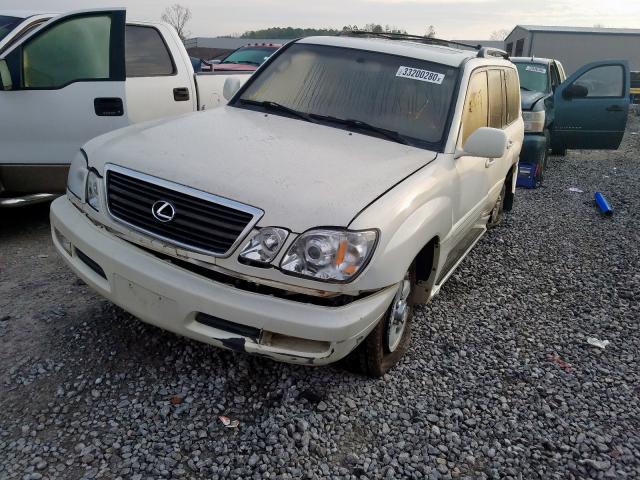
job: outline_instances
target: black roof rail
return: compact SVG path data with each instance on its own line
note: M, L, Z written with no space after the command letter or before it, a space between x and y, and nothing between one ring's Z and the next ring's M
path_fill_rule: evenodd
M507 52L503 50L495 48L489 47L481 47L478 52L477 57L481 58L494 57L501 57L508 60L509 56Z
M481 45L472 45L438 38L400 33L384 32L376 32L357 30L346 30L338 33L337 36L346 36L372 38L382 38L390 40L407 40L426 44L450 47L462 47L466 49L478 50L482 50Z

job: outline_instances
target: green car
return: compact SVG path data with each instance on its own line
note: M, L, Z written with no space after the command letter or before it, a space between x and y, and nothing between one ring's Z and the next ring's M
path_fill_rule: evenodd
M567 149L618 149L626 126L629 103L630 76L628 62L624 60L605 60L584 65L567 78L561 63L557 60L533 57L515 57L510 60L516 65L520 79L522 113L525 126L525 136L519 162L518 186L534 188L542 183L549 150L556 155L564 155Z

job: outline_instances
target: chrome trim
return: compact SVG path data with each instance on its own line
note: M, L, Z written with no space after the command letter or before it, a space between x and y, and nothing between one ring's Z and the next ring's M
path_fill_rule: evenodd
M104 174L103 178L106 208L111 218L128 227L152 237L162 240L190 251L197 252L219 258L229 257L252 230L264 214L263 210L243 203L166 180L113 164L107 163L104 167ZM192 246L149 231L120 218L112 212L109 207L107 184L107 174L110 170L115 172L197 198L250 214L253 218L239 235L237 239L225 253L218 253Z

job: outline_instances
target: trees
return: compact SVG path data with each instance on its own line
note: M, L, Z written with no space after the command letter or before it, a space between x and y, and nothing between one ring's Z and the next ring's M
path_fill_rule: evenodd
M496 30L492 32L490 36L490 40L499 41L505 40L508 35L510 31L506 29L499 29L501 30Z
M436 36L436 31L434 26L433 25L429 25L425 34L425 37L432 38Z
M191 33L185 28L188 21L191 19L192 15L190 9L177 3L165 9L161 16L162 21L168 23L174 27L183 42Z

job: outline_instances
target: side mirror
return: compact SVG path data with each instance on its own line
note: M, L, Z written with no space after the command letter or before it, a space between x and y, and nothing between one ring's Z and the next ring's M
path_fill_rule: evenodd
M9 69L7 63L5 59L0 59L0 85L2 90L12 90L12 81Z
M223 88L223 94L224 98L228 101L236 94L242 85L241 81L238 78L230 77L225 80Z
M588 96L588 88L582 85L573 83L565 88L562 94L565 99L580 98L584 98Z
M467 139L461 151L456 152L456 158L463 156L467 156L487 158L499 158L504 155L507 147L507 135L503 130L487 127L481 127L474 131Z

